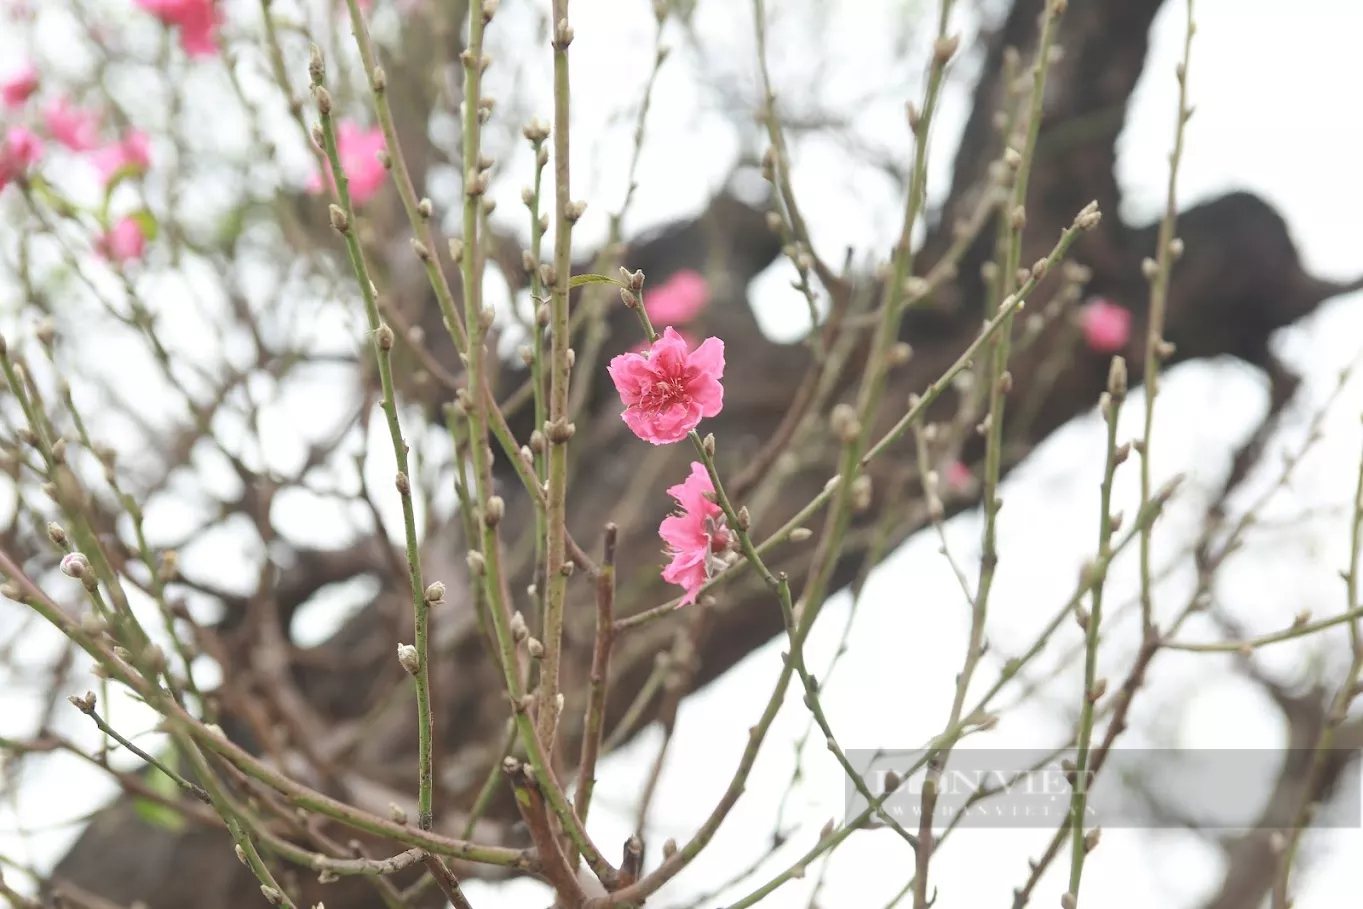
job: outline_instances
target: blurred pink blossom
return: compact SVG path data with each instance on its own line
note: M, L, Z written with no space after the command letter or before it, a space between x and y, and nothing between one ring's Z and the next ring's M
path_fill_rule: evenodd
M656 328L671 325L683 325L693 320L709 303L710 291L705 277L695 270L685 269L676 273L656 289L643 294L645 311Z
M96 149L90 156L90 160L100 176L101 182L107 186L116 174L125 169L130 169L139 174L146 171L150 166L150 141L145 133L133 129L119 142Z
M112 262L119 263L141 258L144 252L146 239L140 222L136 218L126 217L117 222L111 229L100 237L97 243L97 248L100 254Z
M214 0L135 0L136 4L169 27L179 27L181 46L189 57L201 57L215 55L218 51L216 29L220 19Z
M662 571L664 581L682 586L686 593L679 606L693 603L701 587L712 577L715 566L713 556L726 550L732 542L722 509L703 494L714 492L714 487L705 465L692 461L690 473L684 483L670 487L668 491L682 510L664 519L659 528L660 535L667 544L671 561Z
M40 81L39 73L34 65L30 62L25 62L16 71L5 78L0 84L0 96L5 106L12 109L22 106L37 89Z
M46 129L49 135L58 142L74 151L81 152L94 148L98 142L98 126L99 116L94 112L72 106L66 97L60 96L48 102L43 108L43 117Z
M382 129L377 127L367 130L360 128L352 122L346 121L337 126L337 151L342 170L346 177L352 201L358 205L373 197L382 187L387 178L387 169L378 161L378 154L387 148ZM330 178L324 183L321 174L314 174L307 185L307 191L318 194L331 184Z
M966 465L958 460L950 463L947 468L945 477L948 487L954 490L964 489L970 482L973 475Z
M9 183L24 176L28 171L42 157L43 145L37 135L25 127L15 126L9 128L0 142L0 190L4 189Z
M717 338L708 338L692 352L676 330L669 326L646 354L623 353L610 361L608 371L625 405L621 418L639 438L656 445L679 442L705 418L716 416L723 407L723 388L720 382L725 366L723 341Z
M1132 316L1130 311L1104 298L1098 298L1081 309L1080 314L1080 323L1088 348L1099 353L1117 353L1125 348L1130 336Z

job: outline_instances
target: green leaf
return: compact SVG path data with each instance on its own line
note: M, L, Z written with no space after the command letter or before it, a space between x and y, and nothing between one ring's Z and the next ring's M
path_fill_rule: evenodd
M172 832L178 832L185 826L186 820L179 811L159 803L140 798L134 800L134 808L139 817L152 826ZM155 771L156 775L168 780L160 771Z
M103 204L101 210L105 219L107 219L108 207L114 193L118 186L126 180L136 178L144 174L146 169L136 164L126 164L114 171L106 185Z
M153 826L172 832L177 832L185 826L186 820L179 811L160 803L145 799L134 799L134 808L139 817ZM145 778L148 788L159 795L171 800L179 798L179 785L169 776L158 768L152 767L147 770ZM177 751L172 746L162 758L164 765L175 771L179 763Z
M623 288L628 286L617 279L611 278L607 276L594 274L583 274L574 276L570 279L569 286L572 288L593 284L611 284Z
M159 224L153 213L148 210L143 209L133 213L128 216L137 222L146 241L150 242L155 240L159 232Z

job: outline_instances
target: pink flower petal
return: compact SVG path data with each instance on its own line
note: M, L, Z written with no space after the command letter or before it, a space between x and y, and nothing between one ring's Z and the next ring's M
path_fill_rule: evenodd
M723 388L719 381L724 367L722 342L716 338L706 339L694 354L689 352L687 343L675 329L668 327L645 354L628 353L615 357L607 367L625 408L621 418L638 437L653 444L667 444L680 441L698 425L701 419L717 415L723 406Z
M693 320L709 303L710 293L708 284L704 276L693 270L687 269L678 272L656 289L644 294L644 307L650 321L658 325L682 325Z
M1132 315L1130 311L1106 299L1100 298L1086 305L1080 312L1080 324L1087 346L1095 352L1108 354L1117 353L1125 348L1130 338Z
M8 129L0 143L0 190L4 189L8 184L23 177L41 158L44 151L42 141L30 130L20 125Z
M359 206L380 192L388 177L388 172L378 159L378 154L386 149L386 143L381 128L363 129L350 121L342 121L337 128L337 154L347 182L352 201ZM308 185L308 192L320 192L324 184L320 175L314 175ZM326 186L330 188L329 179Z
M102 183L107 186L118 173L127 170L140 174L146 171L150 165L150 143L146 134L135 130L130 132L118 143L97 149L90 155L89 160L99 174Z
M44 126L49 135L59 143L76 152L87 151L96 147L98 140L98 114L74 107L66 97L59 96L46 104L43 109Z
M35 66L30 62L26 62L4 79L0 84L0 96L5 106L12 109L20 107L36 92L40 83L40 76Z
M703 496L707 492L713 492L714 487L703 464L693 461L690 473L684 483L669 487L668 492L683 510L664 519L659 529L660 535L667 544L671 562L661 571L664 581L682 586L686 594L679 605L693 604L702 586L708 581L712 554L722 552L729 547L731 541L720 507Z
M119 263L142 258L145 247L145 237L140 223L135 218L123 218L114 225L112 229L100 238L97 247L101 254L112 262Z
M179 29L181 46L189 57L201 57L215 55L218 51L216 31L220 18L215 0L135 0L137 5L167 26Z

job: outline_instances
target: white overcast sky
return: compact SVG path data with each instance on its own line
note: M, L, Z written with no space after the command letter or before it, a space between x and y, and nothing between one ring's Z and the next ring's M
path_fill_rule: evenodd
M1198 0L1191 91L1195 105L1179 186L1184 206L1241 188L1263 195L1285 216L1310 271L1342 280L1363 273L1363 179L1360 174L1363 7L1354 0ZM878 569L858 613L847 654L823 695L839 740L847 747L913 747L941 730L964 647L967 613L934 536L920 534ZM998 585L992 602L990 638L1004 651L1019 647L1063 601L1093 545L1102 432L1094 413L1057 432L1005 485ZM1360 448L1363 390L1348 389L1292 493L1279 499L1269 513L1293 522L1291 532L1262 531L1237 559L1220 589L1224 601L1256 632L1280 629L1303 607L1323 616L1344 606L1337 571L1347 564L1347 513ZM655 93L632 222L636 228L691 213L726 174L740 145L734 131L694 84L698 65L750 80L753 39L748 3L702 0L696 23L713 55L704 65L683 53L666 64ZM904 148L903 99L920 96L919 65L898 65L891 22L928 0L844 0L793 6L826 8L826 21L773 25L773 64L783 98L814 92L854 105L869 87L902 81L905 93L858 107L857 131L892 150ZM610 121L637 100L653 53L648 3L578 3L573 6L578 195L592 203L585 229L598 231L621 197L630 125ZM1158 477L1189 474L1189 493L1162 523L1161 550L1169 553L1197 527L1199 494L1226 471L1229 453L1267 405L1262 378L1236 363L1182 365L1169 377L1160 400L1155 465ZM650 862L667 835L685 841L721 792L781 665L773 642L686 703L655 804ZM1138 703L1128 744L1270 748L1281 744L1283 729L1257 688L1235 677L1224 658L1165 655ZM1109 830L1085 866L1084 904L1103 907L1193 906L1220 880L1218 853L1188 834ZM820 249L885 247L901 208L882 180L824 139L795 144L795 188ZM1154 26L1151 54L1120 142L1119 169L1128 219L1151 220L1163 207L1184 13L1182 0L1169 0ZM778 721L740 803L706 855L663 893L661 905L679 905L745 866L764 850L806 718L793 696ZM954 833L932 864L941 907L1006 906L1049 832L983 830ZM1300 413L1311 414L1363 346L1363 295L1336 299L1280 338L1279 351L1305 376ZM883 906L911 875L912 853L890 832L860 833L838 852L826 877L824 906ZM1332 909L1363 889L1363 832L1351 830L1313 836L1297 907ZM660 740L649 732L602 767L592 831L599 842L621 842L632 822L632 804ZM770 868L785 867L843 807L837 766L820 746L805 752L806 777L787 808L806 822ZM1077 697L1077 667L1058 680L1040 701L1010 713L983 746L1040 746L1058 742ZM67 763L61 775L37 772L17 808L25 826L42 826L89 811L91 794L111 791ZM1339 634L1308 645L1283 645L1262 657L1262 666L1284 680L1337 679L1344 659ZM799 335L803 310L778 264L755 287L762 322L773 335ZM948 93L935 141L934 193L943 194L970 80L963 77ZM14 805L0 809L0 852L54 860L73 836L68 829L17 840ZM493 889L474 883L467 888L474 906L543 909L544 890L531 882ZM812 667L824 666L849 610L846 596L831 602L809 648ZM968 563L978 548L978 517L966 513L948 527L953 553ZM764 901L774 909L804 907L817 873ZM1053 873L1036 892L1035 906L1055 906L1065 882ZM1128 560L1115 567L1110 591L1130 594L1133 569ZM1134 435L1143 397L1129 397L1121 433ZM519 178L498 186L506 211L518 211ZM1118 490L1129 511L1137 485L1134 458ZM1186 571L1160 592L1171 610L1187 582ZM760 876L706 905L731 902L767 878ZM1112 658L1119 666L1129 642L1114 631ZM511 29L522 4L507 2L503 27ZM1303 434L1297 419L1283 437L1295 446ZM987 686L998 666L991 661L980 669Z

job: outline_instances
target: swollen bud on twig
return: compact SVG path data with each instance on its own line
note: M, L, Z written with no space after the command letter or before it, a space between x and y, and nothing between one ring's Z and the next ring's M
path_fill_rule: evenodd
M1108 391L1114 399L1121 400L1126 395L1128 379L1126 363L1123 357L1115 356L1111 362L1108 381Z
M562 419L555 421L546 421L543 432L551 444L566 444L575 433L575 424Z
M485 524L489 527L494 527L498 525L504 516L505 510L505 504L503 499L498 496L492 496L488 500L484 508L483 519Z
M394 345L395 339L393 330L386 324L381 324L377 331L377 341L379 349L383 351L390 351Z
M574 31L565 18L559 20L556 24L554 31L553 44L554 49L558 51L565 51L574 39Z
M63 557L60 564L60 569L62 573L69 577L82 580L90 574L91 566L86 556L77 550Z
M408 644L399 644L397 648L398 661L409 674L416 675L420 670L420 662L416 648L412 645Z
M62 526L54 522L47 524L47 533L51 541L58 546L65 547L68 542L68 535Z
M1099 209L1097 200L1091 202L1082 209L1076 217L1074 223L1074 227L1078 229L1087 230L1096 227L1101 219L1101 213Z
M934 60L939 64L944 64L952 58L958 49L960 41L959 35L951 35L937 39L934 45Z
M349 230L349 220L343 209L339 206L333 203L329 207L330 222L334 229L343 234Z
M861 426L854 408L846 403L840 403L834 407L830 417L830 425L836 437L844 444L851 444L860 436Z
M329 116L332 110L332 99L327 89L320 85L314 86L314 95L320 115Z
M550 126L535 116L523 129L522 132L526 139L534 145L538 145L544 142L550 134L551 130Z
M97 704L97 696L92 692L87 691L83 697L75 696L69 696L68 701L84 714L89 715L93 714Z
M446 585L441 581L435 581L427 586L424 593L424 599L428 604L435 605L443 603L446 591Z
M529 636L529 631L525 619L521 613L518 611L511 617L510 628L514 640L518 643L525 641Z
M390 803L388 807L389 817L394 823L404 825L408 823L408 817L406 811L395 803Z
M324 80L325 71L322 53L318 45L314 44L310 45L308 70L311 84L316 85L320 85Z
M917 133L921 122L921 113L916 105L911 101L906 104L906 116L908 124L912 132Z
M486 570L486 564L482 553L476 550L471 550L467 553L466 560L468 565L472 573L476 576L480 577L484 575Z
M854 478L851 489L851 502L854 512L860 513L865 511L870 507L872 496L872 481L869 474L862 474Z

